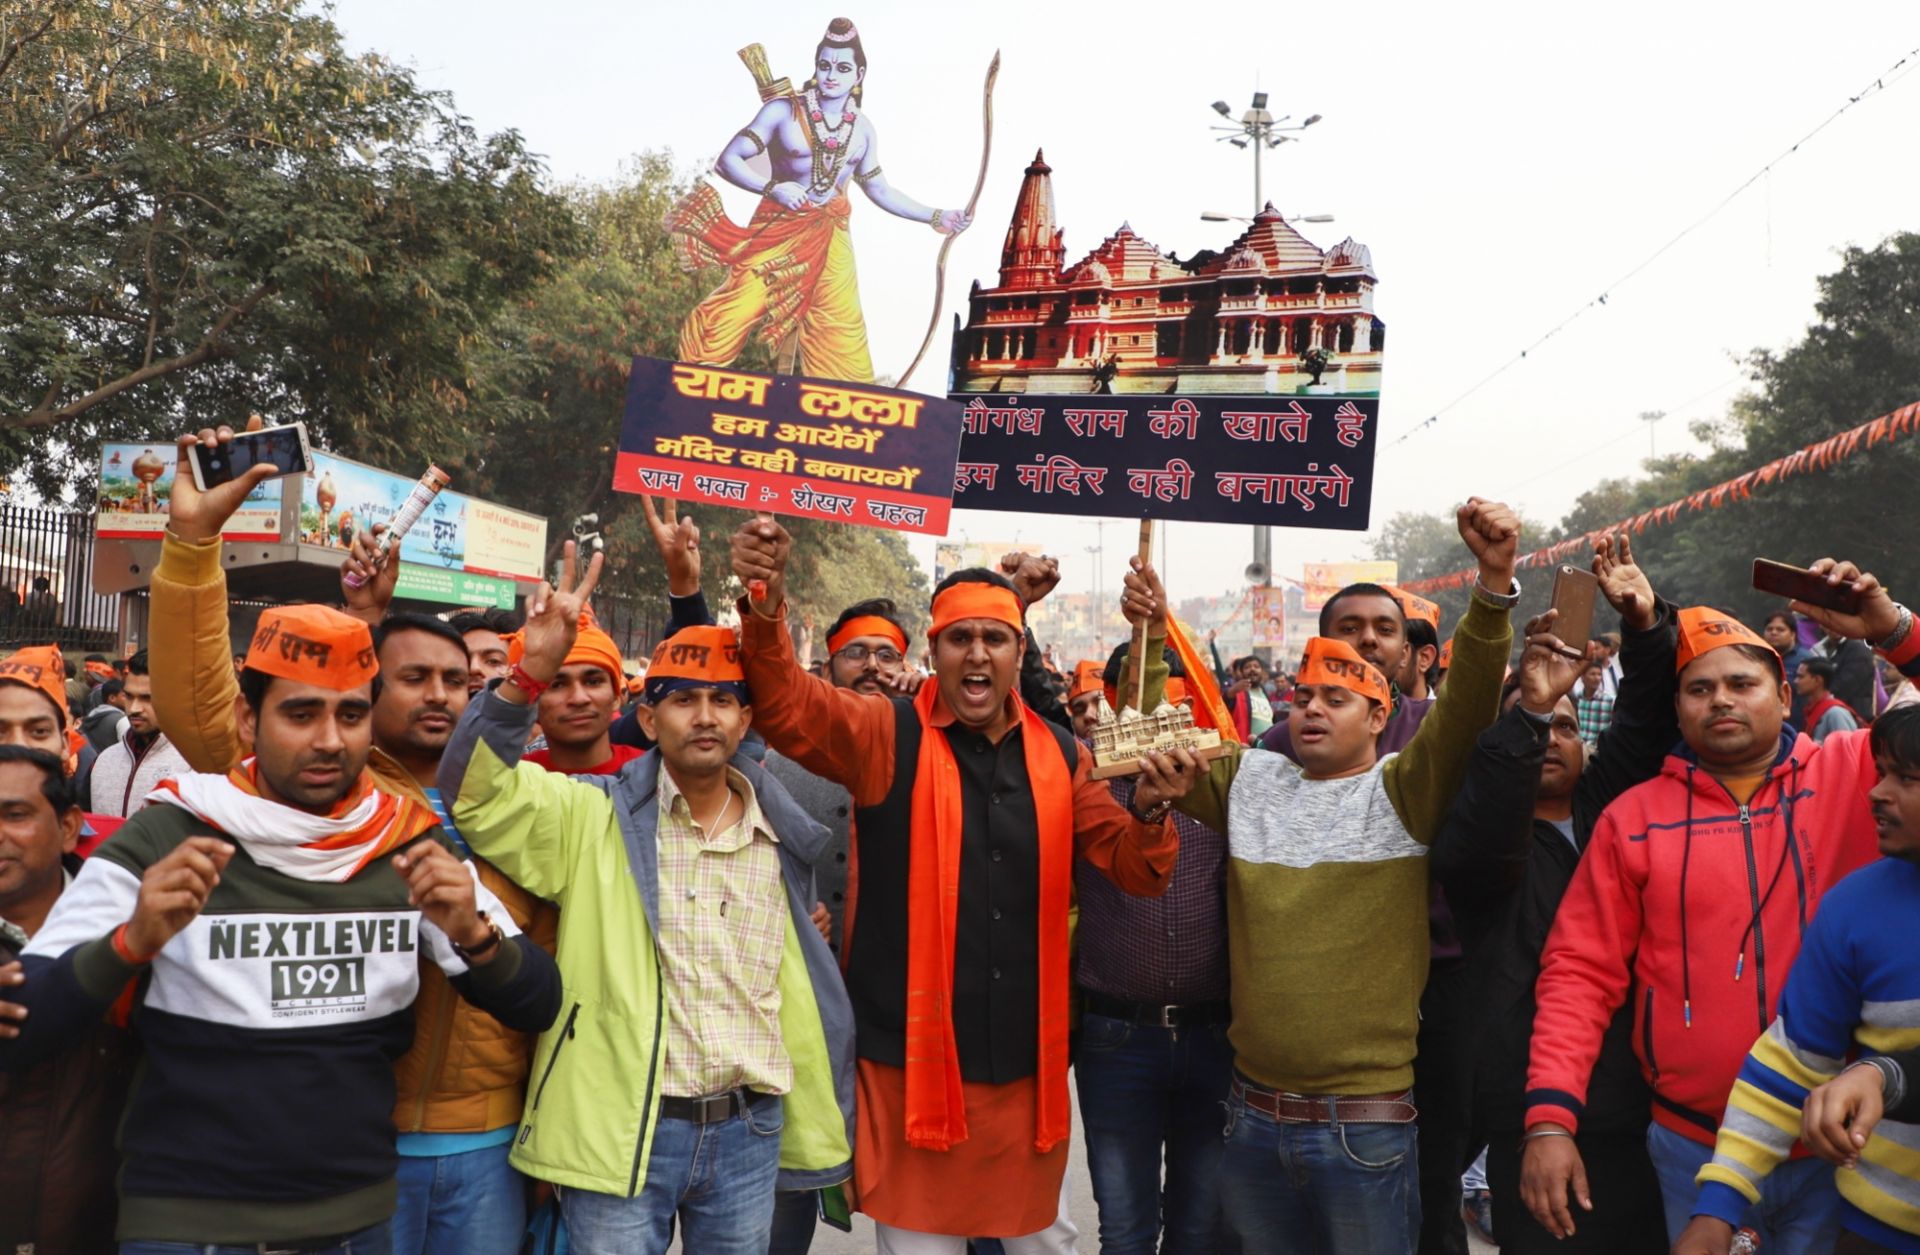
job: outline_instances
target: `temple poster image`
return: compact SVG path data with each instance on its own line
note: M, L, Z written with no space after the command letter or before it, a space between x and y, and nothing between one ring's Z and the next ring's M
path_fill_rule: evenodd
M1007 228L997 280L976 284L952 349L950 398L965 407L955 504L968 508L1356 530L1369 526L1385 327L1373 311L1377 277L1369 249L1351 238L1322 249L1268 204L1235 238L1182 259L1145 240L1125 222L1092 251L1071 261L1055 209L1051 167L1039 152L1028 167Z

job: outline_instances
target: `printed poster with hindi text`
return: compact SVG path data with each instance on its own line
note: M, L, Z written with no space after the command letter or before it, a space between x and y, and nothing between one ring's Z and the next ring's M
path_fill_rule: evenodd
M686 501L937 535L946 533L952 500L961 407L945 400L876 385L742 371L637 357L633 365L612 486L623 492L663 494Z

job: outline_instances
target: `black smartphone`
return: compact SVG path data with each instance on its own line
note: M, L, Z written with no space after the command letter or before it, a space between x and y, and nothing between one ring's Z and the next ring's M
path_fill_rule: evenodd
M194 483L203 491L243 476L256 466L264 464L275 468L272 478L312 472L312 459L307 432L303 421L235 434L230 443L210 449L198 444L192 446L190 453Z
M1829 582L1826 577L1806 569L1764 559L1755 558L1752 569L1752 585L1757 590L1844 613L1858 613L1862 597L1851 583L1836 585Z
M817 1192L819 1215L823 1223L842 1232L852 1232L851 1213L842 1187L837 1185L822 1189Z
M1560 612L1551 630L1568 648L1574 656L1584 656L1591 640L1593 619L1598 592L1598 579L1591 571L1571 565L1562 565L1556 570L1552 593L1551 607Z

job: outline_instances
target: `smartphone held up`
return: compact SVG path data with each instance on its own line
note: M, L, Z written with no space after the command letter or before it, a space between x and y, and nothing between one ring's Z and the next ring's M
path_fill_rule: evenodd
M1778 595L1802 603L1849 614L1859 613L1862 597L1852 583L1833 583L1825 576L1807 569L1756 557L1752 569L1752 586L1757 590Z
M269 479L311 472L313 463L306 427L302 421L234 434L233 439L210 448L196 444L189 451L194 484L203 492L242 477L258 465L274 467Z
M1556 569L1550 607L1558 612L1551 631L1565 644L1568 657L1580 658L1586 656L1592 636L1593 618L1598 597L1598 579L1591 571L1571 565L1561 565Z

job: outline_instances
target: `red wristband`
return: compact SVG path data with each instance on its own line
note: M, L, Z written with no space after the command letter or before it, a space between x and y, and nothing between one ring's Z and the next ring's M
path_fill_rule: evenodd
M129 925L123 923L111 935L110 942L115 953L124 962L131 966L145 966L151 964L156 956L151 954L141 955L133 951L127 942L125 936Z
M537 702L540 696L551 684L537 681L526 672L521 664L515 662L509 669L506 680L524 693L530 702Z

